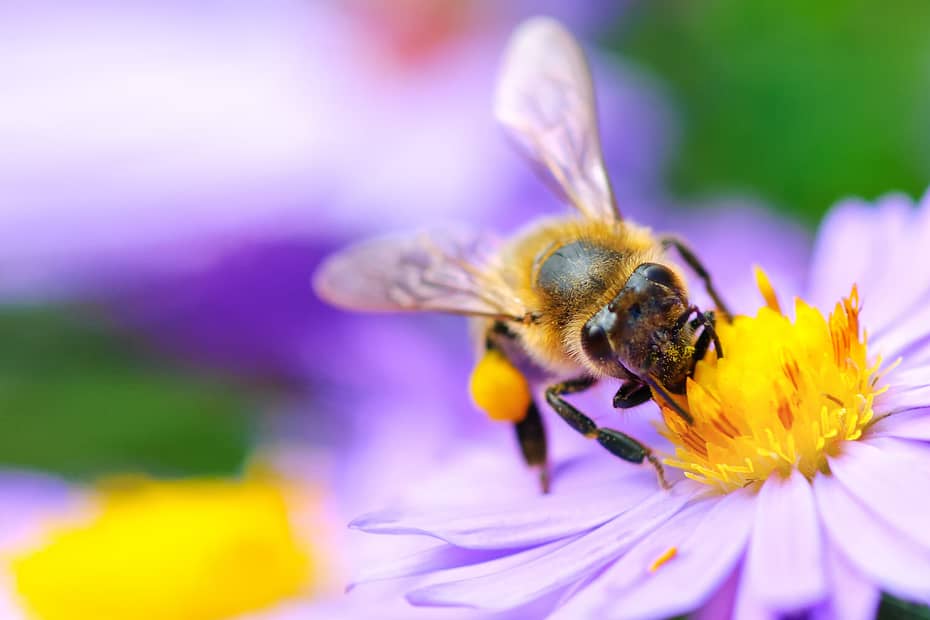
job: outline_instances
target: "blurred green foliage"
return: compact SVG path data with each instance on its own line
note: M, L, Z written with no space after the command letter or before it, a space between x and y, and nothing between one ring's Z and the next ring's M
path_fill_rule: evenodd
M187 368L169 368L142 351L136 344L90 312L74 308L7 308L0 313L0 464L40 469L73 477L88 478L119 472L142 472L168 476L223 474L238 471L248 453L253 437L248 395L224 382L199 375Z
M907 602L885 594L882 599L877 615L878 620L930 620L930 607L914 603Z
M860 0L701 0L646 0L635 5L607 40L609 46L656 73L668 86L683 121L683 143L669 169L669 182L677 193L690 197L721 191L748 191L813 224L835 200L852 194L870 199L893 190L920 196L930 181L930 5L926 0L891 0L883 3Z

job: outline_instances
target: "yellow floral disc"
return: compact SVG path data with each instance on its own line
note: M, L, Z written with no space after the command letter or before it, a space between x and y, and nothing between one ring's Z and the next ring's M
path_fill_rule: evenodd
M828 467L826 457L840 450L843 442L858 439L873 416L873 400L884 390L877 388L879 360L869 365L865 335L860 333L858 292L854 286L849 297L838 302L828 318L801 300L796 301L794 322L783 314L766 275L757 270L757 280L767 304L754 317L738 316L729 324L721 322L716 326L725 356L719 359L712 353L698 363L693 377L687 384L687 407L695 421L690 425L668 407L663 407L664 433L676 446L675 458L664 461L667 465L682 469L686 476L726 492L763 480L775 473L786 476L795 468L809 478Z

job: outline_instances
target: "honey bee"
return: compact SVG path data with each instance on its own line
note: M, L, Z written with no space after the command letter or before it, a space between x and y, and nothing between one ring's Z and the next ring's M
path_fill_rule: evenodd
M353 310L438 312L472 316L481 355L470 380L473 401L493 419L513 422L525 462L539 469L543 492L549 489L546 434L530 386L548 380L544 399L571 427L622 459L634 463L648 462L656 469L660 484L666 486L661 462L646 445L619 430L601 427L564 398L609 377L621 380L612 404L617 408L630 408L656 397L690 423L690 415L677 400L684 392L687 379L713 343L717 356L724 355L714 330L715 312L703 312L690 302L681 270L667 260L666 252L673 247L704 284L721 317L730 317L706 270L685 243L672 236L658 236L620 215L605 168L598 130L592 79L582 47L558 21L538 16L521 24L511 37L499 75L494 108L497 119L577 211L575 215L541 219L502 243L484 234L436 233L367 241L329 257L313 278L317 295L335 305Z

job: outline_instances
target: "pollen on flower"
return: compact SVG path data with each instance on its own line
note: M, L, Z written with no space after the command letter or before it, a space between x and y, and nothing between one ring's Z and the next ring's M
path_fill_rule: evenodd
M258 610L307 590L319 569L305 544L299 540L289 520L288 501L283 484L262 480L229 481L200 480L167 482L133 481L103 490L99 512L89 521L55 530L44 545L13 559L15 585L26 607L43 620L136 619L215 620Z
M659 568L675 557L677 554L677 547L674 546L669 548L656 558L649 567L649 572L653 573L659 570Z
M796 469L809 478L819 471L827 471L826 456L837 453L843 442L857 440L873 417L873 401L885 388L877 387L880 360L868 363L866 335L860 331L858 291L854 285L849 296L838 302L828 318L800 299L796 300L794 322L782 313L768 278L759 269L756 280L767 304L754 317L738 316L730 324L718 323L717 330L725 355L719 359L711 352L698 364L686 390L686 406L695 421L689 425L669 407L661 406L666 426L662 433L676 445L675 457L664 461L667 465L682 469L687 477L726 492L763 480L776 473L785 476Z

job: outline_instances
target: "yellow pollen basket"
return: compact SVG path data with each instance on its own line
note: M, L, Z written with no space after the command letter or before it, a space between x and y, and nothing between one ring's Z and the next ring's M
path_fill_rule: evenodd
M49 620L218 620L261 609L307 591L318 570L305 546L294 533L289 519L287 498L282 484L263 481L198 480L169 482L137 481L103 491L99 513L88 522L55 530L42 547L13 559L12 568L15 585L31 618Z
M494 421L521 422L526 416L532 397L529 385L522 373L497 349L489 349L476 364L471 376L469 390L475 404Z
M785 477L795 468L809 478L819 471L827 471L826 456L837 453L843 441L857 440L873 417L873 399L885 389L877 389L879 360L870 366L867 359L866 334L860 334L858 292L854 285L849 297L838 302L828 318L800 299L796 300L794 323L782 313L774 292L764 272L756 270L757 282L767 304L754 317L736 316L731 324L719 322L716 327L725 356L719 359L711 352L697 364L693 379L688 380L685 405L695 420L690 426L670 408L660 403L666 426L662 433L675 444L675 458L664 460L667 465L681 469L687 477L728 492L767 478L775 472Z

